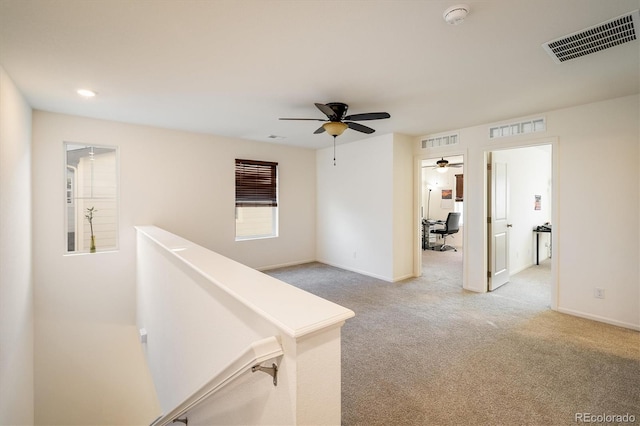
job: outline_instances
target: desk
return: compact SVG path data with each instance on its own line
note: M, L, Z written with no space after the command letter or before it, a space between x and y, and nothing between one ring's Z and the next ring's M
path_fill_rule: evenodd
M430 220L422 219L422 249L425 250L432 248L430 241L431 236L437 236L431 232L435 227L435 225L441 225L445 223L442 221Z
M533 231L536 235L536 265L539 265L539 237L540 233L547 233L551 235L551 228L543 229L539 227L537 227L533 229Z

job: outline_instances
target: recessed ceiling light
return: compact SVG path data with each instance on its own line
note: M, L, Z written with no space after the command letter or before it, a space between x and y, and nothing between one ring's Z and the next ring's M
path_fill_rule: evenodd
M88 98L94 97L96 96L96 92L93 91L88 89L78 89L77 92L80 96Z

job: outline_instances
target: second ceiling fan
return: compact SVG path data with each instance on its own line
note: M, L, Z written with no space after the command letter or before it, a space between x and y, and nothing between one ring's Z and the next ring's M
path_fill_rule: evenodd
M457 168L461 167L464 163L451 163L447 160L442 157L440 160L437 160L435 165L429 166L423 166L423 168L429 168L434 169L439 172L441 173L445 173L446 172L448 168Z

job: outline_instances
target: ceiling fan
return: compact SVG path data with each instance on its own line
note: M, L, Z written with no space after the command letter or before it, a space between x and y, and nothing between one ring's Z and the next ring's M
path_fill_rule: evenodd
M322 121L326 122L313 133L318 134L325 132L334 137L341 135L347 128L368 134L372 134L375 130L369 127L355 122L358 121L365 121L391 118L389 114L385 112L376 112L347 115L348 105L344 103L336 102L326 103L328 104L315 103L315 105L322 113L326 115L327 119L305 118L280 118L280 120L294 120L317 121Z
M314 131L314 135L326 132L334 138L334 167L335 165L335 138L340 135L348 128L360 132L368 134L375 132L374 129L356 122L357 121L366 121L391 118L387 112L376 112L346 115L348 110L348 104L337 102L331 102L326 104L316 103L314 104L322 113L326 115L327 119L305 118L279 118L282 120L324 121L323 125Z
M436 161L436 165L434 166L425 166L422 168L431 168L441 173L445 173L446 172L448 168L452 167L453 168L457 168L461 167L464 163L450 163L442 157L440 160Z

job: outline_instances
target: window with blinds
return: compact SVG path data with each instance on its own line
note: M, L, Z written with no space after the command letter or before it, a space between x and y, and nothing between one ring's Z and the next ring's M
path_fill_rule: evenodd
M235 169L236 191L235 203L236 221L236 240L242 240L275 237L278 235L278 164L273 162L240 159L236 159Z

